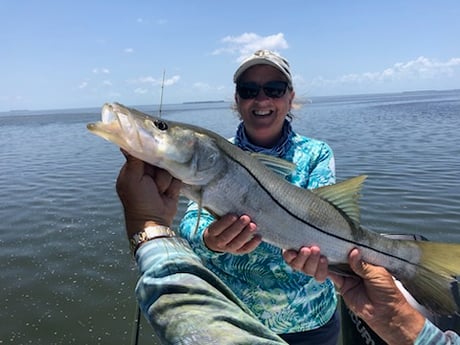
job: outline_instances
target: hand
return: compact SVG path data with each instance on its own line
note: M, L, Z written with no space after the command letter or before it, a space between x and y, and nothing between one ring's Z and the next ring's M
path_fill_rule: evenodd
M294 270L301 271L306 274L314 277L317 281L322 282L327 278L328 274L328 262L326 258L320 254L320 248L316 246L310 247L302 247L298 252L294 250L283 250L283 257L287 264L293 268Z
M359 316L365 319L376 317L380 314L386 312L390 306L397 306L406 303L405 298L397 287L391 274L382 267L376 266L366 263L361 260L361 255L357 249L353 249L349 255L349 262L350 266L357 276L349 277L342 276L331 272L330 276L349 308Z
M123 152L127 160L122 168L117 179L116 188L118 195L124 207L127 232L129 237L142 230L149 225L161 225L170 226L177 211L177 206L182 182L174 178L165 170L150 165Z
M357 249L353 249L349 255L349 262L351 269L358 275L354 277L345 277L331 272L329 275L334 282L338 291L342 296L345 302L350 309L361 318L381 337L389 344L412 344L423 327L425 320L424 316L422 315L409 304L399 289L396 285L392 275L384 268L366 263L361 260L361 255Z
M234 254L243 254L251 252L260 244L262 240L260 236L255 234L257 228L255 223L251 222L251 219L246 215L238 216L231 214L227 214L218 220L214 221L205 231L203 235L203 239L207 247L212 250L218 252L226 252Z

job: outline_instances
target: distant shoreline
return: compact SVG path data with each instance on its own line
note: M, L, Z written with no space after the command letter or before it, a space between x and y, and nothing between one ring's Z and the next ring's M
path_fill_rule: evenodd
M218 103L225 103L225 101L223 100L210 100L208 101L190 101L182 102L182 104L201 104Z
M413 95L440 94L445 93L460 92L460 89L433 89L431 90L419 90L395 92L371 93L358 94L326 95L313 95L308 97L308 101L296 100L300 103L310 103L310 100L318 100L338 98L348 98L353 99L359 97L368 97L386 95L390 96L395 95L403 95L401 96ZM87 106L83 107L57 108L48 109L46 108L40 109L29 109L25 108L21 109L0 110L0 116L29 115L34 115L40 113L47 113L45 114L60 112L64 111L68 112L73 111L83 112L90 111L92 112L100 110L101 106ZM163 106L182 104L182 105L205 104L223 104L231 101L219 100L209 100L207 101L187 101L180 103L167 103ZM148 108L158 107L158 104L146 104L148 105L138 104L133 105L131 104L128 106L135 108L141 108L150 107Z

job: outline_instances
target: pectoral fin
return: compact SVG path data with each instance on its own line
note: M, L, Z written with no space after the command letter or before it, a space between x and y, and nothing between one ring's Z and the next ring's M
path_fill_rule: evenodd
M259 160L263 164L271 170L276 173L284 177L289 175L296 170L296 164L293 163L281 158L274 157L269 155L258 153L251 153L251 156Z

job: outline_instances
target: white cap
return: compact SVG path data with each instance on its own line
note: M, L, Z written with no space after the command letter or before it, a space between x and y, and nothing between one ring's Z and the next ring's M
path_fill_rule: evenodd
M243 61L234 74L233 81L236 83L241 75L249 68L256 65L269 65L274 67L280 71L287 79L289 86L292 86L292 78L288 61L284 58L277 54L269 50L259 50L244 60Z

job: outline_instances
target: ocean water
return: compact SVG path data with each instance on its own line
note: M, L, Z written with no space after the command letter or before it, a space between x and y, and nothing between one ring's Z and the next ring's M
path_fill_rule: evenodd
M133 292L136 280L136 268L129 254L121 207L114 188L116 178L124 160L117 147L87 132L86 124L100 119L100 108L6 113L0 113L0 271L2 281L0 285L0 344L131 344L136 307ZM422 234L431 240L460 243L460 186L457 175L460 170L460 90L447 91L316 98L295 112L294 129L302 134L327 141L335 152L338 180L362 174L368 175L361 197L362 224L378 232ZM163 118L196 124L216 131L226 137L233 136L238 120L229 103L167 105L163 107ZM152 343L153 339L148 324L141 322L141 344ZM156 107L139 107L147 112L156 113Z

